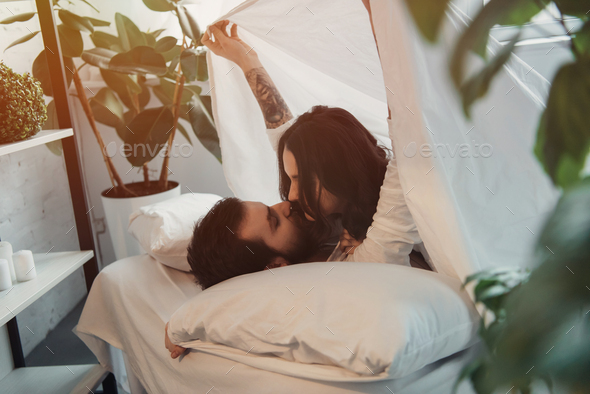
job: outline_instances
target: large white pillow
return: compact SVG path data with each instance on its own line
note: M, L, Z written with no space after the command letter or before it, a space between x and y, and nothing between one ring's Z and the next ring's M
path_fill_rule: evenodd
M142 207L130 215L128 232L136 238L142 247L151 256L162 263L173 268L189 272L190 268L187 259L187 248L192 236L195 223L210 210L214 204L223 197L212 194L205 194L193 193L179 196L168 200Z
M404 266L372 263L325 262L301 264L236 277L209 288L191 299L175 312L170 321L169 335L172 342L182 346L211 351L210 342L236 348L256 357L256 365L260 367L261 355L273 355L302 363L330 365L341 367L365 377L399 378L412 373L427 365L464 349L477 342L479 316L470 298L462 288L459 280L436 273Z

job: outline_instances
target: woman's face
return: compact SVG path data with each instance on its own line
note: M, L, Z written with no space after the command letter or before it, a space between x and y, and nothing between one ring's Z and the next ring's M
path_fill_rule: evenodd
M299 178L297 162L292 152L285 147L283 154L283 161L284 169L290 180L290 188L288 196L289 201L295 202L296 201L303 205L306 203L300 200L299 191ZM316 176L315 181L316 189L314 197L317 199L321 188L321 197L319 202L319 206L322 214L325 216L335 213L341 213L342 208L342 204L339 199L320 185ZM307 213L305 213L306 219L313 221L316 220Z

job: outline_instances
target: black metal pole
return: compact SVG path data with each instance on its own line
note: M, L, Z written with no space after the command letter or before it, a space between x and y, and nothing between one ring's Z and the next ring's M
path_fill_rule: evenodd
M15 316L12 319L8 321L6 325L8 331L11 349L14 365L15 369L16 368L26 367L25 361L25 357L23 352L17 321Z
M66 69L64 65L60 43L53 10L53 0L36 0L37 9L46 53L59 127L64 128L72 128L72 123L68 100L68 86L65 72L74 72ZM84 250L94 250L95 256L84 265L84 270L87 288L89 292L93 281L99 272L88 207L86 201L83 179L75 136L62 139L63 151L67 172L80 248Z

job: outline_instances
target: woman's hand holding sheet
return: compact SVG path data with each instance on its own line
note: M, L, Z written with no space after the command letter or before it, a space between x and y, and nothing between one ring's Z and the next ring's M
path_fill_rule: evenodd
M186 348L173 344L170 340L168 334L168 322L165 327L165 345L167 349L171 352L171 357L174 359L178 358L181 355L186 351Z
M355 248L362 244L362 241L359 241L351 236L346 229L343 229L343 230L340 236L340 250L348 255L354 253Z
M203 36L201 42L214 53L235 63L245 72L253 68L262 67L255 50L239 38L237 32L237 25L232 25L230 35L227 34L227 26L231 23L227 20L224 20L210 26Z

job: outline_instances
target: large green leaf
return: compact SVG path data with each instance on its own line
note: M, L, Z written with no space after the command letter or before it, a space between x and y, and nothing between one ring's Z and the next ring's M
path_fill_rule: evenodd
M91 21L86 18L77 15L69 11L64 9L59 9L58 13L60 20L67 26L72 29L85 32L92 33L94 32L94 27Z
M13 42L7 47L5 48L4 52L10 48L17 45L21 44L30 40L36 36L39 32L40 31L34 31L36 32L32 32L18 39Z
M187 49L182 52L180 60L181 66L182 71L188 81L194 81L195 79L200 81L204 81L208 80L208 74L206 56L206 52L194 49Z
M445 13L449 0L406 0L406 4L412 15L417 26L424 37L432 42L436 41L439 29Z
M103 27L110 26L111 23L107 21L102 20L93 18L91 17L83 17L87 20L94 26L97 27Z
M590 10L590 1L586 0L556 0L554 1L560 10L564 14L583 18L587 18Z
M186 49L181 53L180 60L181 68L182 72L186 78L187 81L191 82L195 80L197 75L197 71L198 65L197 66L198 52L194 49Z
M0 21L0 24L10 24L16 22L23 22L32 19L36 12L26 12L28 13L17 14Z
M205 51L201 51L198 56L197 61L197 80L203 82L208 80L209 79L207 62L206 53Z
M511 11L515 9L519 9L530 2L532 0L491 0L478 14L468 27L464 30L455 47L451 60L451 77L457 89L460 89L463 84L465 69L465 64L469 53L473 51L481 55L485 55L485 48L488 41L490 29L500 21L507 18Z
M117 53L111 50L103 48L93 48L89 50L84 51L81 57L83 61L94 66L98 67L102 69L108 69L111 60Z
M163 53L161 54L163 55L165 60L167 63L174 59L175 58L180 56L181 50L181 46L177 45L171 49L170 50Z
M498 24L503 25L522 25L529 22L531 19L545 8L543 2L545 0L530 0L523 2L519 2L515 8L511 10L511 12L506 15L498 20Z
M143 87L135 80L138 77L119 73L103 69L101 69L101 75L106 84L114 91L115 91L125 106L130 109L135 108L134 98L132 97L136 94L139 94L141 99L142 95L143 89L148 90L147 86ZM143 100L140 100L140 109L146 105L141 106ZM149 96L149 91L147 93Z
M100 11L93 5L87 0L81 0L82 2L86 4L90 7L95 11L99 13ZM54 0L54 5L59 1L55 0Z
M145 32L141 34L143 34L146 42L146 46L148 46L154 48L156 47L156 40L154 36L148 33L145 33Z
M157 41L155 46L155 50L160 53L164 53L169 51L175 47L177 43L178 39L174 37L168 36L162 38Z
M168 107L161 107L144 110L137 116L126 126L133 132L125 142L131 145L131 149L126 153L130 154L127 160L134 166L139 167L152 160L165 145L172 130L174 119L172 112Z
M590 56L590 19L583 26L580 30L574 33L573 42L577 50L581 53Z
M219 139L214 121L211 115L211 109L210 96L201 96L201 97L194 95L192 99L187 106L189 107L188 112L190 123L194 133L205 148L210 152L221 162L222 160Z
M587 107L590 100L590 60L585 58L572 63L564 65L558 72L553 81L546 109L541 119L539 126L537 142L535 149L536 154L555 183L565 188L569 187L580 179L580 174L589 151L590 143L590 112Z
M127 17L117 12L115 16L115 21L119 38L120 38L121 44L124 51L128 51L136 47L142 46L146 46L145 38L143 34L135 24Z
M201 32L200 28L196 20L192 15L186 8L185 6L177 6L177 14L180 25L182 30L184 34L192 39L196 43L200 43Z
M154 11L162 12L171 11L175 9L173 2L166 0L143 0L144 4L150 9Z
M120 46L120 41L118 37L101 31L96 31L90 36L95 46L100 48L104 48L112 51L114 46Z
M106 84L117 93L120 91L129 89L129 92L136 94L140 93L142 89L140 85L129 75L116 72L104 69L100 69L101 75Z
M46 54L46 50L42 50L33 63L32 72L34 77L40 81L44 94L48 96L53 96L53 94ZM73 71L75 71L75 67L73 59L65 57L63 59L68 88L70 86L73 79ZM53 56L50 52L48 56Z
M492 80L502 68L503 66L509 59L519 38L520 34L515 35L509 43L505 45L499 53L485 66L483 70L463 84L461 88L461 93L463 101L463 108L467 117L470 117L470 109L472 104L478 99L486 95Z
M164 78L160 78L160 85L168 98L173 101L176 87L176 83L168 80ZM188 103L191 99L194 93L192 89L183 88L181 100L181 105Z
M158 29L154 31L149 32L147 33L153 36L153 37L157 39L166 29L165 28L163 29Z
M124 109L123 106L111 88L102 88L96 95L89 100L90 105L96 121L111 127L115 127L120 126L123 122Z
M109 64L109 68L115 71L132 74L143 73L159 75L164 75L167 71L166 62L163 56L155 51L153 48L145 46L140 46L132 49L131 51L115 55L111 60Z
M71 28L63 24L58 25L58 30L62 52L63 56L72 58L81 56L84 49L83 40L80 31Z

